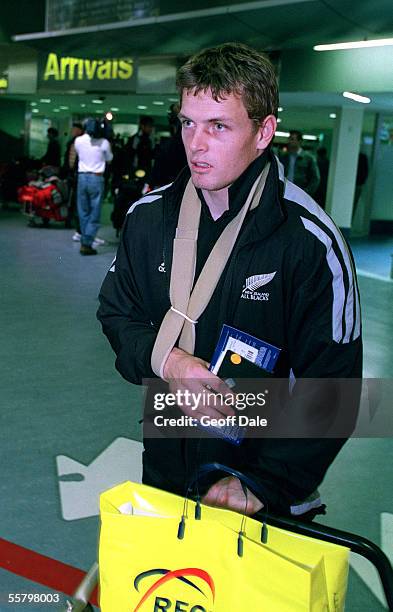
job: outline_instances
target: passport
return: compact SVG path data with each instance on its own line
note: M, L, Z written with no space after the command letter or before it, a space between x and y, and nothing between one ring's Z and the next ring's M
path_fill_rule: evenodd
M231 371L233 370L232 366L241 365L242 371L249 371L248 368L252 368L248 364L255 366L251 375L244 376L258 378L265 375L273 375L281 353L281 349L267 342L231 326L224 324L211 361L209 369L215 374L222 378L221 371L222 366ZM242 360L236 365L233 359L227 355L228 351L237 354Z
M251 391L246 379L253 379L268 378L273 376L281 354L281 349L267 342L231 326L224 324L210 364L209 369L223 380L237 393ZM217 427L211 426L203 428L213 434L237 446L241 444L245 434L245 428L235 424L230 426Z

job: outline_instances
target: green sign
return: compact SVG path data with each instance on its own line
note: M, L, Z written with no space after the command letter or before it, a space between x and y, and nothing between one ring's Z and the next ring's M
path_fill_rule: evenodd
M136 90L136 64L133 58L104 59L100 58L84 58L61 56L53 52L40 57L38 81L39 87L43 89L54 90L121 91L131 93Z

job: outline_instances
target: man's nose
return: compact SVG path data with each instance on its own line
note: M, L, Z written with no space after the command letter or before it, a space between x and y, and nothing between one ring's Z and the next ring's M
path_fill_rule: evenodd
M200 129L196 128L194 131L190 144L190 147L193 152L202 151L207 149L207 136L205 132L202 128Z

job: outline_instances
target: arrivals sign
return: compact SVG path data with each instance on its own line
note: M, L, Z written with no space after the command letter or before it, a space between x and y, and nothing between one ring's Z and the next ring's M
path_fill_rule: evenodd
M83 58L57 55L59 54L52 52L40 57L38 72L38 84L40 89L68 91L72 90L97 91L118 91L131 93L136 91L136 61L132 58Z

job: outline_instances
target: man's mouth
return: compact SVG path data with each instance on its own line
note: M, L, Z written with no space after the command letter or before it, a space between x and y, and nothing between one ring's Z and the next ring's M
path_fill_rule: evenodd
M200 161L191 161L192 166L197 169L206 169L211 168L210 164Z

